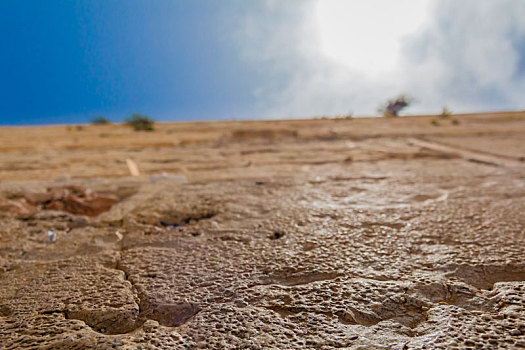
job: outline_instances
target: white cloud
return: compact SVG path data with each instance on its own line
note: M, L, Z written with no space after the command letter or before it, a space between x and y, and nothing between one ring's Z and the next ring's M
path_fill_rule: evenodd
M438 2L433 19L426 31L412 38L405 53L406 60L402 68L407 74L406 87L419 92L422 101L419 109L433 109L445 102L460 110L476 110L506 108L523 108L525 103L519 96L524 94L525 76L519 70L524 58L525 29L521 22L525 15L525 2L518 0L489 0L481 1L465 0L460 2L447 0Z
M405 92L416 98L417 103L409 109L410 113L438 112L445 103L454 111L460 111L525 107L525 52L525 0L436 0L427 4L428 18L416 33L403 38L395 67L378 74L363 66L347 64L327 54L322 48L316 10L319 0L294 0L277 2L268 0L263 8L247 16L238 38L243 57L257 67L264 79L254 92L258 100L258 114L264 117L286 117L342 114L352 111L359 115L376 114L377 107L388 98ZM378 24L370 17L371 25L385 25L385 16ZM360 35L367 39L367 31L364 27ZM348 50L342 49L343 54L348 54ZM350 5L356 0L348 0Z

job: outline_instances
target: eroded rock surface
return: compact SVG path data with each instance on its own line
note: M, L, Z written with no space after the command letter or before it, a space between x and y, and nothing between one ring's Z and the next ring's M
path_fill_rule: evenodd
M492 155L494 165L470 161L472 154L441 152L400 138L356 141L298 139L299 133L287 133L271 139L271 150L237 132L234 142L217 144L222 153L245 151L253 163L245 168L221 169L205 178L205 172L185 183L164 181L152 184L145 180L131 185L127 179L96 180L90 184L103 193L116 193L115 188L125 188L131 194L98 216L90 217L52 209L29 215L15 215L9 210L1 212L3 224L0 245L0 349L38 348L68 349L75 348L161 348L274 349L295 348L329 349L512 348L525 347L525 171L519 161L498 163L497 155ZM11 184L0 189L5 194L38 185L26 183ZM45 232L52 229L58 232L56 243L47 242ZM206 145L179 151L204 153Z

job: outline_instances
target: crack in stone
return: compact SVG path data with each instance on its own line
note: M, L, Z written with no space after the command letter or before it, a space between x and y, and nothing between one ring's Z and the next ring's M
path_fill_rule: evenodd
M202 310L198 305L186 302L176 303L157 303L151 302L145 294L138 292L133 282L125 268L120 265L121 257L122 252L119 252L119 258L114 268L123 272L126 280L130 282L135 296L138 300L139 312L136 323L135 329L141 327L144 322L148 320L154 320L167 327L178 327L185 324Z

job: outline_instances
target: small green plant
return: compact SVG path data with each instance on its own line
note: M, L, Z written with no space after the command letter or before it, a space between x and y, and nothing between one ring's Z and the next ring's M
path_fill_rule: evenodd
M458 119L457 118L453 118L451 122L452 122L453 125L459 125L460 123Z
M91 124L98 125L106 125L111 123L111 121L104 116L97 116L91 119Z
M450 118L452 113L451 112L447 107L448 106L444 106L441 113L439 117L442 119L448 119Z
M432 125L435 126L439 126L441 125L439 121L436 119L432 119L431 122Z
M130 117L125 120L125 123L130 126L136 131L153 131L154 129L154 120L144 115L136 113L133 113Z

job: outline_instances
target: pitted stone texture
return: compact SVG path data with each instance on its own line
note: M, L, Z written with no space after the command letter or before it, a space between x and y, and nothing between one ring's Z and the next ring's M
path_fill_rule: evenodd
M339 161L348 156L341 142L338 154L326 144L315 143L315 154L333 158L309 160L303 150L297 164L282 164L291 151L274 160L256 157L256 169L221 170L216 180L197 182L144 184L137 194L115 205L111 210L74 228L67 217L44 216L6 220L7 228L3 233L0 312L1 347L98 348L240 348L263 349L302 348L319 349L497 347L516 348L523 342L524 302L524 238L525 187L522 174L514 170L480 164L421 150L391 139L356 143L361 159L352 163ZM40 229L62 224L64 232L54 244L37 241L30 228ZM238 155L241 150L223 145L220 152ZM295 151L312 144L299 143L289 147ZM7 231L17 239L12 247L8 244ZM249 178L259 172L273 175L262 178ZM250 174L235 180L243 170Z
M497 313L489 313L471 312L453 305L442 305L435 307L428 311L428 321L416 329L418 336L407 344L407 348L435 348L439 349L462 348L485 348L489 349L500 348L515 348L520 346L525 339L525 317L521 316L510 316Z
M123 253L124 258L120 261L120 266L126 273L136 289L140 299L141 307L145 315L162 313L162 309L173 305L173 314L180 313L179 321L175 323L180 323L206 306L215 303L235 300L238 296L238 290L244 288L259 281L264 275L256 270L256 263L247 261L241 264L241 259L236 259L231 255L223 253L231 250L226 243L218 247L209 247L205 252L197 248L201 245L191 244L179 249L146 248L129 250Z
M496 282L521 278L520 246L490 234L490 226L473 231L468 225L470 219L485 215L487 206L495 215L509 218L502 230L518 235L523 225L511 214L505 213L496 193L481 208L465 206L465 200L452 197L444 205L432 201L411 206L398 206L369 209L364 208L320 206L308 207L307 202L327 200L333 188L328 185L322 190L316 188L318 182L314 181L308 185L289 183L287 187L275 186L275 200L265 204L263 200L253 196L245 206L244 212L260 212L244 221L235 221L239 200L252 193L249 183L236 183L236 192L231 191L231 184L221 184L223 206L211 220L221 224L231 223L232 229L211 229L200 221L192 223L178 229L148 235L130 234L126 237L121 268L125 270L140 295L145 315L167 325L171 322L159 316L163 309L173 307L174 326L191 328L194 342L205 347L291 347L288 337L280 333L267 332L253 344L246 339L246 334L257 334L262 329L289 330L292 339L301 339L298 346L316 348L343 346L391 346L401 348L420 337L430 339L432 331L419 331L427 322L431 310L447 305L461 308L461 312L488 315L496 311L497 300L482 289L490 289ZM430 233L422 220L443 221L444 217L455 218L454 232ZM207 323L216 324L220 320L202 321L221 313L220 323L239 325L242 332L227 328L228 335L221 336ZM247 309L263 320L267 328L245 320ZM481 237L486 246L499 253L492 257L489 251L467 243ZM382 179L385 188L399 181L392 173L392 180ZM459 243L441 242L454 233ZM329 334L338 334L342 341L327 341ZM336 189L340 191L342 181L338 179ZM196 237L189 234L195 230L201 232ZM469 250L461 247L461 241L465 241ZM264 206L268 209L262 214L258 209ZM367 178L347 182L371 181ZM271 232L279 232L279 237L272 236ZM267 201L273 193L265 193ZM264 315L275 315L267 320Z
M525 313L525 304L523 300L525 296L525 282L500 282L495 284L493 290L489 292L487 296L492 299L495 304L495 311L514 317L519 317L524 318L523 314Z
M112 343L118 345L123 343L115 339L105 339L90 330L83 322L75 320L66 320L63 313L52 313L50 314L39 314L27 315L19 317L0 318L0 346L4 349L18 349L22 348L33 349L67 349L78 348L95 349L98 345L111 347Z
M60 314L65 318L71 320L76 319L81 320L98 332L111 334L126 332L135 329L139 311L136 297L130 283L126 280L123 272L115 269L119 258L117 252L110 255L104 254L88 258L74 258L46 264L40 268L41 272L21 286L7 298L3 300L3 304L9 311L7 317L13 319L24 318L31 318L37 315ZM15 274L3 275L3 283L9 285L11 278L17 278Z

